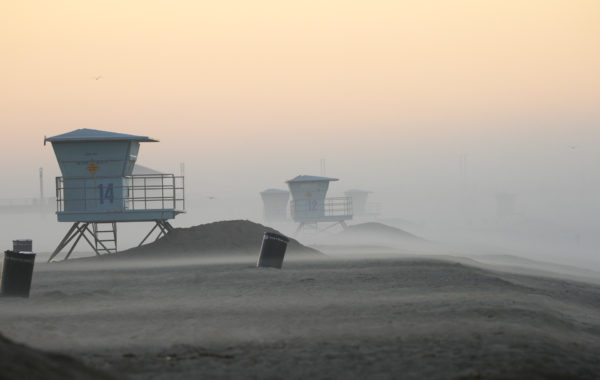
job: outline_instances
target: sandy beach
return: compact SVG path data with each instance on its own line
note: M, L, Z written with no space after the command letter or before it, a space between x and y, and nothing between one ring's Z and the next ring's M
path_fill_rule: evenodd
M91 367L109 372L117 378L145 379L194 378L441 378L597 379L600 374L600 286L577 281L491 271L448 260L422 258L286 260L283 270L255 268L255 261L245 256L223 260L183 259L166 262L155 261L101 262L77 260L58 264L37 264L34 276L34 286L30 299L0 298L0 332L12 340L37 348L72 355Z

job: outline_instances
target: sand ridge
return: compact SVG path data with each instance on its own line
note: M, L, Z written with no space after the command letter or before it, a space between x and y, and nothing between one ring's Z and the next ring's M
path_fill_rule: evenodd
M402 248L424 248L432 243L423 238L401 229L377 222L366 222L350 225L345 229L333 234L324 234L314 237L315 246L337 246L343 249L352 249L370 247L378 249L386 247L395 249Z
M379 237L402 240L413 241L422 241L426 240L422 238L404 230L381 223L377 222L367 222L350 225L345 229L339 233L339 235L348 237L355 236L371 236L375 238Z

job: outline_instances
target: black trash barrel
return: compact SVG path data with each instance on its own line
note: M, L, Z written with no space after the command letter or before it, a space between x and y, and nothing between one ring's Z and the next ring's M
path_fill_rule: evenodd
M28 252L26 253L21 252L5 251L2 262L2 270L0 276L0 292L1 296L29 297L35 258L35 253Z
M23 251L27 252L31 252L33 251L32 246L32 240L30 239L22 239L18 240L13 240L13 251L16 252L23 252Z
M263 238L259 259L257 265L259 267L271 267L281 269L285 253L289 239L282 235L270 232L265 232Z

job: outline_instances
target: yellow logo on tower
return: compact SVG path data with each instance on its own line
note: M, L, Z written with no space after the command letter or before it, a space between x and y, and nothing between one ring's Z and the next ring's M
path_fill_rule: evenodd
M98 171L99 167L95 162L92 162L85 168L93 175Z

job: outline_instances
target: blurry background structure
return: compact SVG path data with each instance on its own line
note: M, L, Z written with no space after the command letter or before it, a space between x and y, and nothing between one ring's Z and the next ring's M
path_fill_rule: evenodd
M267 189L260 193L263 203L263 217L266 222L281 222L287 220L287 213L290 194L288 190L274 189Z
M345 228L347 221L352 219L352 199L349 197L342 197L326 198L330 182L339 180L335 178L308 175L300 175L290 180L286 181L289 187L292 196L292 200L290 204L291 215L293 220L298 223L298 232L305 227L310 227L316 230L319 230L318 224L328 223L330 226L338 224Z

